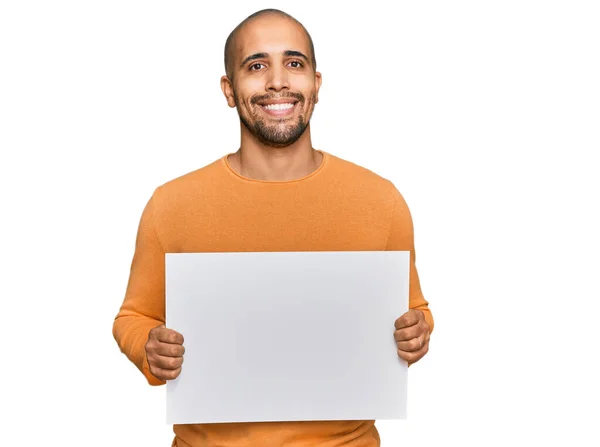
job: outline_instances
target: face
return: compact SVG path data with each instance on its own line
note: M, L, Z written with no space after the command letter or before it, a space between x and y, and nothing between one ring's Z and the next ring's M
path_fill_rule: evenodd
M264 144L273 147L285 147L297 141L306 129L318 98L318 93L321 83L321 74L314 71L311 61L310 46L309 40L301 26L289 19L276 16L265 16L252 21L242 28L237 37L231 60L231 70L233 82L224 76L221 82L224 93L230 106L236 108L244 128Z

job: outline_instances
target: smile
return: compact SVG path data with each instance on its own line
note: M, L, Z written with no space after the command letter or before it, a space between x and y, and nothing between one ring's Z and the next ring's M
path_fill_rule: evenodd
M286 110L291 108L295 105L292 103L283 103L279 104L273 104L262 106L269 110Z
M279 117L290 115L293 113L294 108L297 103L293 103L279 103L275 104L261 105L261 107L267 114L272 116Z

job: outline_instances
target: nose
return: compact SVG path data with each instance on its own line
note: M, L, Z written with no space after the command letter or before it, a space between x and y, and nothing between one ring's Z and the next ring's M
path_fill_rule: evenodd
M284 89L289 89L289 85L288 74L284 67L276 64L269 70L269 74L267 79L267 83L265 87L267 91L280 91Z

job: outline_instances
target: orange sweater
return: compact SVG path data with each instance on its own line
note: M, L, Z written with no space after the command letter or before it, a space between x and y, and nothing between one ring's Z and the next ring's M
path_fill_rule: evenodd
M124 301L114 322L113 334L121 350L140 370L152 386L165 384L150 374L144 348L150 329L165 323L165 253L195 252L345 251L411 250L409 307L423 310L428 323L433 330L433 319L422 293L415 264L412 220L406 202L392 183L368 170L321 150L323 161L318 169L301 179L277 182L249 179L238 174L229 166L226 155L202 168L175 179L157 188L146 205L141 217L132 264ZM322 446L375 447L380 445L379 436L373 420L365 421L316 421L174 425L174 446L182 447L223 446L299 447Z

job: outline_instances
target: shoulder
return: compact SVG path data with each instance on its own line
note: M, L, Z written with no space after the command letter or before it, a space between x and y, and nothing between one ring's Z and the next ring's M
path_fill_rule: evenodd
M404 199L393 182L368 168L335 155L329 154L333 174L343 183L350 185L360 191L365 195L369 195L377 199L382 200L391 205L398 202L404 203Z
M206 195L210 195L212 190L219 187L218 185L221 172L222 157L204 166L176 177L156 187L151 198L155 209L165 211L180 209L189 202L197 200Z

